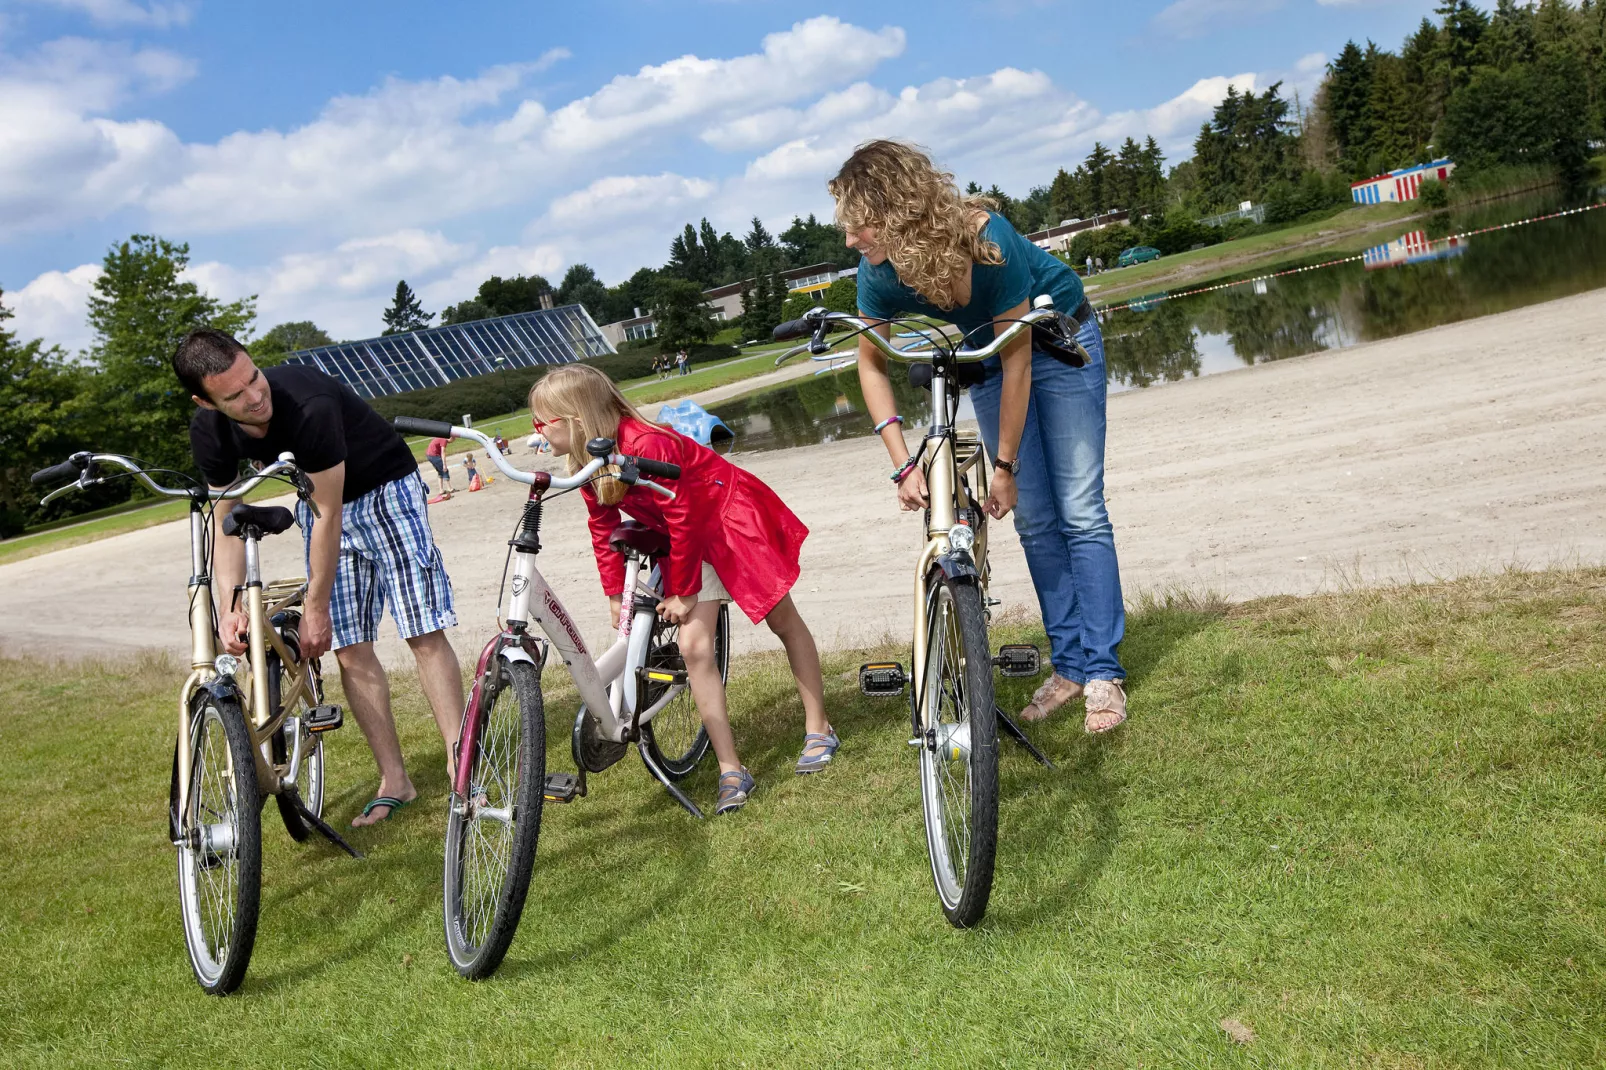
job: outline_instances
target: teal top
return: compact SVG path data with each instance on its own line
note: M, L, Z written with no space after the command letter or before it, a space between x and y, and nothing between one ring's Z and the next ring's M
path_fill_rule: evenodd
M991 211L983 235L998 245L1004 262L996 265L974 264L970 303L946 311L936 307L901 281L889 260L874 266L862 257L857 275L857 305L864 316L883 320L913 313L951 322L967 333L967 346L978 347L992 342L991 320L1045 293L1052 296L1056 310L1067 315L1075 313L1085 299L1081 279L1070 267L1023 237L1003 216Z

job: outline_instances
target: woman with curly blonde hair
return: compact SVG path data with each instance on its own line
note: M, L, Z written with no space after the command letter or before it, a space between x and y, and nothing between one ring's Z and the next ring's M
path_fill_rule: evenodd
M915 313L956 324L976 347L992 341L994 325L1024 316L1037 296L1050 294L1056 308L1080 321L1078 341L1092 359L1079 369L1032 347L1029 335L980 366L985 379L970 391L981 432L996 469L985 509L997 519L1013 510L1048 635L1054 672L1021 713L1024 720L1041 720L1072 699L1086 695L1084 728L1093 733L1109 731L1126 721L1125 675L1115 652L1124 635L1124 610L1113 533L1103 498L1106 375L1101 332L1075 271L1022 237L988 199L963 197L952 179L916 147L881 139L859 146L828 185L848 246L861 254L857 283L860 315L873 320ZM921 469L911 466L883 353L861 340L857 364L867 406L894 464L898 498L906 511L928 504Z

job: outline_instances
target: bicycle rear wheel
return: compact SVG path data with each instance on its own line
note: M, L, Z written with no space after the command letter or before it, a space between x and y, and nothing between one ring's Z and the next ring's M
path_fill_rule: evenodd
M990 895L995 861L997 829L997 748L992 666L981 593L975 582L951 579L936 571L927 582L928 628L925 672L917 697L920 728L920 775L923 807L932 874L945 916L956 928L974 925L984 914Z
M540 827L545 779L545 728L539 675L534 666L521 662L503 663L470 718L477 718L477 735L473 753L461 753L458 760L470 762L468 798L452 795L446 835L444 918L447 950L454 967L465 977L475 981L493 974L507 952L517 928L530 883Z
M260 904L260 799L253 748L243 712L237 701L202 692L192 706L190 738L191 773L184 835L177 854L181 915L192 968L198 983L210 994L225 995L235 990L243 980L253 949Z
M673 780L678 781L689 775L708 752L709 740L690 690L686 688L641 729L644 743L653 758ZM658 618L654 623L646 667L678 671L685 669L678 645L679 627ZM715 634L715 660L722 680L728 680L729 658L729 613L727 604L721 604ZM649 707L660 698L669 684L652 684L641 700L644 708Z

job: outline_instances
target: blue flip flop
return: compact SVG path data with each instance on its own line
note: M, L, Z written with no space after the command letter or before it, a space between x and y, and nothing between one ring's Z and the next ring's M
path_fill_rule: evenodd
M825 768L832 760L841 743L833 729L828 729L828 733L805 733L803 752L795 766L795 771L799 776L817 772ZM816 748L811 754L811 748Z
M412 800L403 801L394 797L384 796L378 796L369 801L365 806L362 812L362 816L366 817L376 808L382 806L389 807L388 813L373 825L388 820L395 815L398 810L409 804Z

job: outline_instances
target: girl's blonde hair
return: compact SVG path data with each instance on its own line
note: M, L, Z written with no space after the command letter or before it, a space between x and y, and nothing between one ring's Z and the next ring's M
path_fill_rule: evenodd
M961 195L952 174L939 170L926 153L907 143L882 139L860 144L827 186L836 203L836 221L847 230L873 226L900 279L937 308L950 311L958 303L955 293L972 263L999 265L1004 260L998 245L982 236L975 222L976 211L998 208L990 198Z
M553 368L532 386L529 396L530 409L567 422L571 438L568 460L569 474L574 475L592 459L586 451L586 443L595 438L617 439L620 421L627 416L651 424L629 401L606 374L591 366L575 363ZM622 500L629 488L617 480L602 474L594 484L594 490L601 504L612 505ZM604 473L616 471L610 467Z

